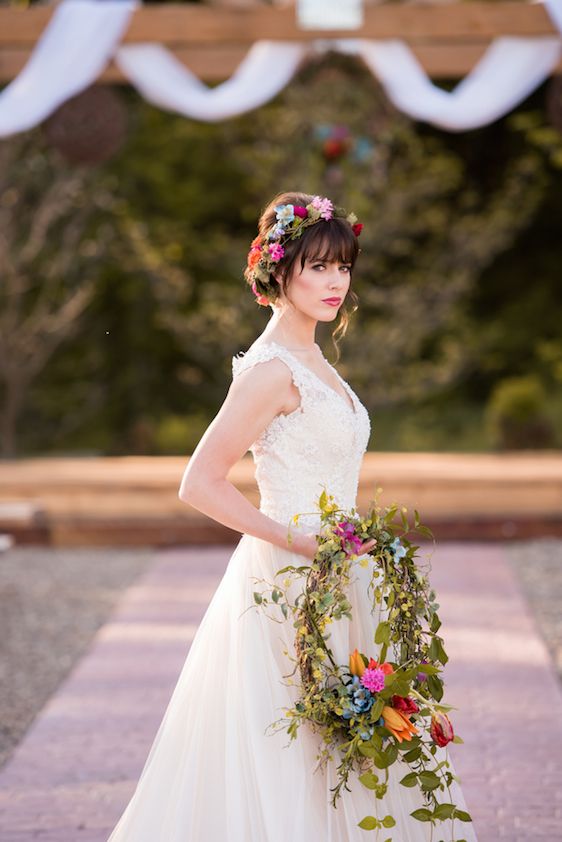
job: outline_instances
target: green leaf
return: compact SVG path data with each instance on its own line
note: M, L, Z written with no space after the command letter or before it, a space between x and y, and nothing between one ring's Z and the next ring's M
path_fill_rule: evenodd
M364 756L373 759L377 757L379 753L377 749L371 746L363 744L359 744L358 749L359 753Z
M454 804L448 803L441 803L434 809L433 814L433 818L443 820L452 818L455 813L456 808Z
M430 631L434 633L438 631L442 624L437 614L433 614L430 625Z
M400 780L400 784L401 784L407 787L414 787L417 783L417 773L413 772L409 773Z
M366 830L372 830L376 829L379 825L378 821L375 817L371 816L367 816L360 821L358 826Z
M420 821L426 822L432 820L432 815L431 811L425 808L421 808L413 811L410 815L414 818Z
M382 825L387 828L394 827L396 823L394 818L390 815L386 815L382 820Z
M455 735L452 742L454 743L463 744L464 744L464 740L458 735Z
M440 701L443 696L443 685L440 679L432 675L428 675L427 680L427 685L433 697L436 701Z
M254 595L254 600L257 605L262 604L263 600L263 599L262 595L258 592L254 592L253 597Z
M378 698L371 709L370 715L371 721L376 722L380 717L385 703L384 699Z
M375 789L378 784L378 776L370 772L366 772L359 777L359 781L367 788L372 790Z
M380 644L390 644L390 623L387 621L381 621L378 625L376 630L374 639L375 643Z
M431 771L422 771L419 775L419 779L421 784L424 789L429 790L434 789L439 786L440 782L440 778L435 772Z
M434 535L430 528L427 527L420 524L418 527L418 531L425 536L433 539Z
M459 819L461 821L466 822L470 822L473 820L472 819L469 813L460 809L456 808L455 810L454 817Z
M403 755L404 760L409 763L413 762L418 759L421 755L423 747L419 746L413 749L412 749Z

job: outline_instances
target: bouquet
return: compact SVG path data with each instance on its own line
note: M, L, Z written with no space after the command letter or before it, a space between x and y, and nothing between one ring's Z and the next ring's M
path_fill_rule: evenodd
M444 703L441 672L448 659L442 638L438 634L441 625L435 594L416 559L417 546L405 537L413 531L434 539L430 529L421 523L416 509L411 529L405 507L380 507L375 500L367 516L362 518L355 508L344 512L324 490L319 498L320 522L317 553L312 563L301 566L288 565L275 574L276 583L255 580L264 586L254 593L254 605L279 622L292 621L295 629L295 648L293 673L285 678L298 686L298 700L271 728L286 729L291 739L297 739L299 728L306 723L322 736L318 765L337 762L337 785L331 790L333 807L346 789L352 769L358 772L360 783L374 793L373 815L365 816L358 826L368 831L395 826L393 815L378 816L376 801L383 798L388 788L389 768L398 761L406 772L399 782L406 787L420 787L424 806L411 812L412 819L433 824L446 820L456 821L471 822L470 815L453 804L450 787L454 778L447 755L439 761L437 751L452 742L462 743L447 714L453 707ZM330 625L344 618L353 619L348 591L358 565L368 570L368 597L372 612L379 614L371 651L350 651L348 663L338 664L330 647ZM374 547L358 556L358 549L368 539L375 539ZM292 519L297 525L301 514Z

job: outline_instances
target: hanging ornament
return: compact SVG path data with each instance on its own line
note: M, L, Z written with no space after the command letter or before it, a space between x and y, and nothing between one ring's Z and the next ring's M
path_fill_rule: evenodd
M94 85L62 104L43 124L43 130L49 143L58 150L72 164L100 164L115 155L121 147L126 137L127 119L126 110L116 92L109 85Z

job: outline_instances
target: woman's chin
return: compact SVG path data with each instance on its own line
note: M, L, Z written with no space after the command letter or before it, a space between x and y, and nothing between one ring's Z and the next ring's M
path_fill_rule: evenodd
M318 315L318 321L325 322L329 322L333 320L337 315L340 309L335 307L329 312L324 311Z

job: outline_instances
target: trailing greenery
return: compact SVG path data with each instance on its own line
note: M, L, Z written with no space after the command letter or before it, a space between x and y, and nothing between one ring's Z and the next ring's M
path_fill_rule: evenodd
M294 654L285 651L294 668L284 679L297 690L296 700L271 727L272 732L285 729L293 741L302 727L311 727L317 738L319 767L337 764L337 784L332 788L334 808L351 782L352 772L356 772L360 783L373 792L376 800L383 799L388 790L389 770L396 763L402 786L418 788L421 805L410 813L414 820L435 823L451 819L451 839L457 839L454 821L469 822L472 817L454 804L451 783L455 780L446 751L438 753L452 741L461 742L447 714L452 708L443 701L444 688L441 672L448 659L440 632L439 606L424 569L417 557L418 546L406 537L413 532L433 538L415 510L412 528L405 508L396 504L382 509L376 502L363 518L354 510L341 510L325 489L319 498L318 550L310 565L289 565L276 572L273 582L257 578L253 605L274 621L291 622L295 630ZM362 641L368 654L356 650L345 656L346 664L338 663L333 641L338 635L337 623L353 620L356 610L373 613L374 639ZM393 815L374 815L363 817L358 826L371 831L395 826ZM375 546L362 554L362 543L375 538ZM343 641L356 633L344 630ZM297 525L303 513L297 513L293 519ZM365 577L358 577L359 567L366 571ZM355 600L350 594L355 585ZM356 603L363 599L363 609Z

